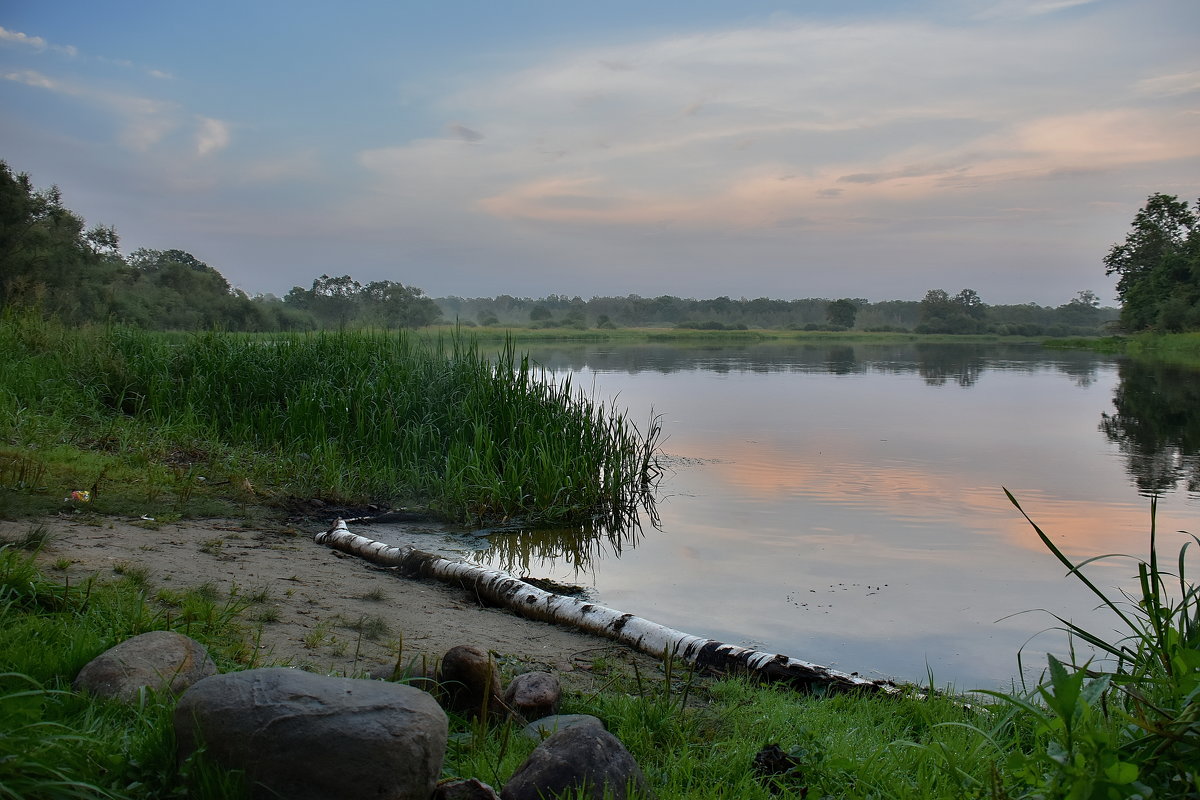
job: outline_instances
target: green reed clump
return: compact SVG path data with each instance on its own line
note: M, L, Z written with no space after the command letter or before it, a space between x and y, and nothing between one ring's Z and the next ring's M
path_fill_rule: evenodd
M1200 796L1200 589L1187 576L1189 546L1200 541L1194 534L1180 548L1173 573L1160 562L1155 519L1156 503L1152 501L1148 559L1135 559L1139 590L1114 599L1080 571L1086 564L1115 556L1100 556L1075 564L1064 554L1008 493L1044 544L1123 626L1126 636L1115 641L1056 616L1070 635L1088 644L1100 657L1081 664L1067 664L1049 655L1047 679L1030 694L995 695L1022 711L1035 723L1028 746L1011 754L1007 764L1015 788L1011 797L1115 798L1119 797L1192 798Z
M347 332L268 336L209 334L179 337L117 327L74 332L30 314L5 313L0 319L0 412L6 412L23 441L68 440L112 450L138 449L169 461L187 480L169 487L182 511L196 488L190 465L247 474L250 486L266 486L285 495L423 502L450 517L465 520L520 518L531 523L576 522L621 515L645 497L656 474L657 422L642 432L622 414L536 368L509 343L492 359L460 336L433 342L402 332Z
M168 347L139 332L121 331L113 340L132 379L106 392L152 420L202 430L208 437L231 444L247 444L274 455L299 489L330 491L343 496L418 496L448 515L468 520L519 516L542 521L576 520L621 509L645 489L651 473L656 427L645 437L621 416L537 372L509 343L496 360L485 358L474 344L455 338L446 351L402 332L352 332L260 338L208 334Z

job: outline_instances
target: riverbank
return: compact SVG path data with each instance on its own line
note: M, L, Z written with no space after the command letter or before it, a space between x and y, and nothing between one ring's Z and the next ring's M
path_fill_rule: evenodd
M409 579L312 542L312 535L323 526L251 523L228 519L187 520L168 523L68 512L24 521L0 521L0 541L16 541L34 532L45 541L35 557L47 578L77 587L89 579L108 581L133 578L153 602L170 612L173 600L198 589L216 598L247 604L239 622L252 653L247 653L247 663L289 665L322 673L345 675L389 674L397 666L435 664L449 648L471 644L525 669L544 669L563 674L567 683L589 683L584 674L572 682L572 673L589 671L593 661L638 662L641 669L653 669L658 662L602 638L522 618L506 610L484 606L464 591L435 582Z
M1197 598L1193 588L1179 607L1164 593L1141 599L1167 633L1140 641L1125 677L1138 691L1127 696L1110 688L1107 676L1085 682L1086 672L1053 662L1044 691L1007 698L802 694L738 680L700 681L681 665L648 663L609 645L478 606L461 593L400 578L316 545L307 530L214 520L158 525L156 521L116 519L82 512L0 524L7 545L0 548L0 708L19 709L20 715L0 715L0 739L17 743L16 759L0 759L0 786L18 786L16 797L53 796L30 788L43 777L90 797L141 798L184 796L213 800L245 796L236 777L176 759L172 732L173 698L153 696L134 706L103 702L69 690L78 668L113 643L148 629L173 628L201 638L224 671L284 662L334 674L366 674L369 664L390 672L402 638L431 653L470 637L497 652L504 672L549 667L567 680L563 712L595 714L631 750L659 800L701 797L755 800L788 795L857 798L1006 798L1088 796L1192 798L1200 785L1193 756L1198 732L1194 716L1195 647L1177 629L1195 616ZM444 776L478 778L501 786L535 747L508 724L483 725L453 716ZM1163 587L1155 566L1145 572L1150 585ZM1159 674L1163 663L1179 665L1172 676ZM41 574L22 566L32 556ZM1127 723L1145 719L1146 731ZM199 614L187 605L201 599Z

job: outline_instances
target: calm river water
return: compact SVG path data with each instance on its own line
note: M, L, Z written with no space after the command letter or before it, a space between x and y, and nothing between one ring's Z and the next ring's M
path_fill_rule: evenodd
M641 421L656 413L663 417L665 466L655 521L644 518L640 529L584 541L566 531L491 536L467 558L521 574L587 585L596 601L683 630L876 677L951 683L959 689L1005 687L1018 675L1018 650L1037 676L1048 652L1064 652L1066 636L1054 630L1049 611L1110 633L1116 626L1095 608L1095 599L1053 558L1002 491L1006 486L1061 548L1076 560L1108 552L1146 554L1152 494L1157 494L1161 549L1173 560L1183 540L1179 530L1200 531L1200 374L1075 352L1055 352L1035 346L923 345L741 346L604 345L537 347L530 357ZM1095 563L1088 572L1099 586L1134 586L1132 561Z

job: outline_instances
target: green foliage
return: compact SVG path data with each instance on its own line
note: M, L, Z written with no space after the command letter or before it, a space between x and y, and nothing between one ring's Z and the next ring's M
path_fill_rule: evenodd
M203 642L224 670L236 667L246 652L237 618L244 605L237 597L208 599L209 611L189 620L168 605L148 599L143 587L123 580L113 584L60 585L43 577L30 554L0 546L0 695L0 798L163 798L167 797L230 798L245 796L242 778L196 758L177 764L172 721L173 698L148 693L138 705L109 702L68 691L71 680L86 663L116 643L148 630L176 629Z
M831 325L837 326L843 329L849 329L854 327L856 316L858 312L858 306L852 299L844 298L829 303L826 308L826 317Z
M26 173L14 174L6 163L0 160L0 309L15 304L39 304L47 310L73 322L104 317L110 310L105 288L121 267L116 251L117 239L112 229L99 227L86 231L84 221L64 206L58 188L36 190Z
M1114 244L1104 260L1107 275L1118 275L1117 291L1122 302L1121 324L1128 331L1156 330L1170 332L1200 329L1200 200L1194 212L1176 197L1159 193L1150 196L1146 204L1135 216L1130 233L1122 243Z
M973 289L963 289L954 297L949 296L944 290L934 289L927 292L920 306L920 323L915 329L917 333L973 334L986 332L987 327L984 321L987 314L987 307Z
M421 290L388 280L372 282L364 286L348 275L333 277L321 274L308 290L294 286L283 301L288 308L301 310L312 315L320 326L326 328L341 328L351 325L359 327L368 326L387 328L419 328L435 322L441 315L437 305L423 294Z
M185 251L140 249L122 258L114 229L100 226L85 230L84 220L65 207L57 187L38 191L27 174L14 174L4 162L0 162L0 307L36 307L70 324L117 322L149 329L194 331L216 328L237 331L307 330L323 326L421 327L438 319L440 311L420 290L390 281L375 281L364 287L348 277L316 279L310 292L296 287L284 302L272 296L252 297L232 287L218 271Z
M84 753L100 750L103 745L93 732L80 732L59 722L46 719L46 705L67 693L46 689L27 676L17 673L1 673L0 679L0 797L4 800L56 800L60 798L120 798L126 795L97 786L88 779L95 768Z
M1009 755L1012 776L1032 789L1016 796L1086 798L1160 797L1165 798L1195 797L1200 791L1200 588L1188 580L1186 570L1188 545L1200 542L1194 535L1180 549L1174 574L1162 570L1158 557L1154 506L1152 502L1149 559L1137 562L1140 594L1114 601L1080 571L1087 563L1112 556L1100 556L1075 565L1007 494L1028 521L1044 544L1117 618L1128 635L1116 642L1056 616L1067 631L1099 653L1102 660L1069 666L1049 656L1049 679L1030 696L997 695L1030 715L1036 721L1033 749ZM1173 597L1170 584L1178 588Z
M852 323L847 317L833 322L828 315L829 306L843 302L819 298L784 300L766 298L736 299L725 297L706 299L683 298L666 295L648 299L637 295L582 298L555 294L535 299L502 295L492 298L437 297L436 301L447 319L478 320L481 325L514 328L578 328L581 324L605 331L627 328L735 330L814 330L845 329L910 332L921 323L921 302L906 300L895 300L872 303L862 298L843 298L857 310ZM1117 309L1076 306L1077 297L1058 307L1040 306L1032 303L1016 305L983 305L971 290L965 290L966 316L977 324L964 325L962 330L1019 336L1100 335L1106 322L1117 318Z
M174 513L193 512L208 494L214 471L243 486L243 503L256 485L289 496L424 502L453 519L518 518L528 522L576 522L622 516L644 498L655 473L656 422L643 433L619 413L558 382L517 355L510 341L493 359L460 337L436 343L397 332L284 335L268 339L217 333L170 338L128 327L75 332L33 315L4 314L0 320L0 409L10 411L8 432L39 443L60 434L128 453L112 470L128 474L140 458L143 475L174 499ZM107 464L79 477L75 488L97 487L95 507L109 503ZM159 462L146 463L146 455L158 453Z

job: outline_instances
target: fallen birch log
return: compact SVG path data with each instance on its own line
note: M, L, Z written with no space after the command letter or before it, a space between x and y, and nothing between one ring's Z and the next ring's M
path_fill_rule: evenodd
M333 528L315 535L315 542L358 556L378 565L397 568L409 576L433 578L471 590L479 597L530 619L564 624L617 641L657 657L676 657L702 668L751 674L772 681L785 682L803 689L897 693L901 690L891 681L866 679L783 655L766 653L687 634L627 613L539 589L507 573L417 550L411 546L395 547L351 533L344 520L338 519Z

